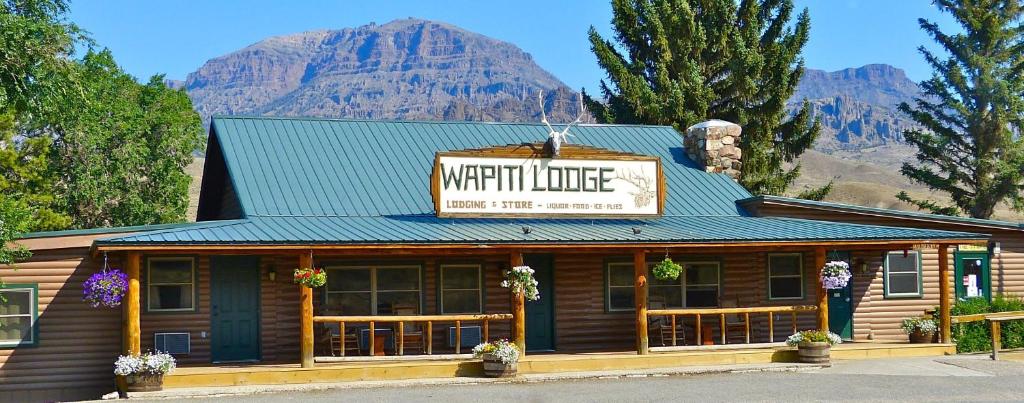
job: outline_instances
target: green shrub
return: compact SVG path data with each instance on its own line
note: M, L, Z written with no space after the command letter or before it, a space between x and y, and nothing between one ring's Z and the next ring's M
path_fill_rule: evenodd
M1024 311L1024 300L1017 296L997 294L990 303L983 298L973 298L957 301L950 310L953 316L987 313L1013 311ZM957 352L978 352L991 350L991 338L990 325L986 320L953 325L952 334L957 347ZM1003 348L1024 348L1024 321L1009 321L1002 324L1001 333Z

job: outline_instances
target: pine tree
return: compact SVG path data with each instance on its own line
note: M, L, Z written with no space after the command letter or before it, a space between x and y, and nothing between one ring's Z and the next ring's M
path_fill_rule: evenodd
M910 115L923 129L908 130L904 134L907 141L917 147L917 165L904 164L901 171L905 176L932 189L948 193L955 205L944 206L933 201L913 199L903 191L896 197L935 213L953 215L964 213L976 218L989 218L999 203L1008 203L1016 210L1024 209L1020 189L1024 167L1024 140L1020 138L1024 113L1024 27L1021 23L1024 13L1019 0L936 0L935 4L941 11L950 13L962 28L963 33L947 34L934 23L924 19L919 20L920 26L950 55L943 59L923 47L918 48L934 71L932 78L921 83L923 96L914 100L916 105L900 104L900 110Z
M791 163L813 144L820 130L817 120L812 120L810 105L806 102L791 116L785 104L792 95L804 70L800 53L808 38L810 20L806 8L794 18L792 0L702 0L612 0L615 42L602 38L592 26L589 35L593 51L609 78L599 86L604 103L587 97L588 106L598 121L609 123L634 123L670 125L681 131L694 124L712 118L727 120L744 126L740 145L743 155L740 183L754 194L783 194L799 174L799 164L787 170L784 163ZM802 195L821 199L827 191L828 187L808 192Z

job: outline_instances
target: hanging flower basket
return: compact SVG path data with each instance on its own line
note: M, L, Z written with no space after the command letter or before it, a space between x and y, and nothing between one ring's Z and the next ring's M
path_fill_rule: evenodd
M824 288L830 290L846 288L852 276L849 268L849 264L843 261L832 261L827 263L822 270L821 277L822 283Z
M510 288L513 293L524 292L525 299L531 301L535 301L540 299L539 291L537 288L538 283L534 276L534 270L528 266L517 266L504 272L505 278L500 285L505 288Z
M128 278L127 274L119 270L110 268L105 266L104 270L91 276L83 284L83 300L90 304L94 308L104 307L113 308L120 306L124 295L128 287Z
M310 288L315 288L325 286L327 279L326 272L321 268L299 268L294 271L294 283Z
M656 279L666 281L677 280L681 274L683 269L682 266L674 262L670 258L666 257L663 261L653 266L652 273Z

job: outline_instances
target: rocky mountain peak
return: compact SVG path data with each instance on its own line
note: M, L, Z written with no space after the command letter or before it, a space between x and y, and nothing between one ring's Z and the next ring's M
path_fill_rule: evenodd
M575 112L574 92L559 80L536 64L528 53L514 45L441 22L409 18L381 24L369 24L354 28L314 31L268 38L235 52L210 60L187 78L184 85L201 115L206 119L215 114L250 114L388 119L431 119L509 121L534 121L540 115L536 92L543 91L553 119L571 119Z

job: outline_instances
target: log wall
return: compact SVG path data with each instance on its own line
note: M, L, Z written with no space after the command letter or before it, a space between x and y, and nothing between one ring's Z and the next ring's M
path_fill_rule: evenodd
M855 272L854 294L855 298L854 329L855 339L889 340L898 341L906 340L906 336L900 329L900 323L904 318L922 315L925 310L937 308L939 301L938 256L937 250L924 250L922 254L922 264L924 295L920 298L903 299L885 298L881 252L854 253L854 258L863 258L868 264L868 271L864 273ZM991 241L1001 243L1001 254L991 256L990 270L993 295L998 293L1024 295L1024 231L981 225L953 223L927 220L898 218L829 209L778 205L760 205L756 210L758 215L809 219L875 225L969 232L991 235ZM953 277L954 262L950 261L950 276ZM951 248L950 259L955 258L955 248Z

